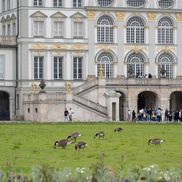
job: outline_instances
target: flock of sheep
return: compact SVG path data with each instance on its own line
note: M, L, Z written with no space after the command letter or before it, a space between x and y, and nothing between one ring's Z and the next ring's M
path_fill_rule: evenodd
M65 139L59 140L60 141L55 141L54 146L54 148L59 147L63 148L64 149L65 149L67 145L71 144L76 142L77 138L78 138L82 135L80 133L76 132L74 132ZM87 143L83 141L82 141L75 143L75 150L79 150L81 149L85 150L84 149L87 145ZM148 144L148 145L151 144L157 145L163 143L164 141L163 139L155 138L151 139L149 139ZM94 135L94 139L98 137L100 140L100 138L104 138L105 137L105 133L103 131L99 131ZM114 132L122 132L123 130L123 128L119 127L115 129L114 128Z

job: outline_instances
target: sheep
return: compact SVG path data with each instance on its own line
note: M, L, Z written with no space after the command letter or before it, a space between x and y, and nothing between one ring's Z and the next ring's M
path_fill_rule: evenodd
M163 143L165 140L157 138L152 138L154 139L149 139L148 144L148 145L152 144L157 145Z
M58 147L62 147L62 149L65 149L67 145L71 144L72 142L66 139L62 139L64 140L55 141L54 148Z
M75 146L75 150L78 150L83 149L84 151L84 149L87 145L87 143L82 141L78 142Z
M69 139L74 139L74 142L76 142L76 139L81 136L81 134L77 132L75 132L73 133L66 138Z
M119 127L115 129L114 128L114 132L119 132L123 131L123 128Z
M94 137L94 140L98 135L99 139L101 138L104 138L105 137L105 133L102 131L100 131L96 133Z

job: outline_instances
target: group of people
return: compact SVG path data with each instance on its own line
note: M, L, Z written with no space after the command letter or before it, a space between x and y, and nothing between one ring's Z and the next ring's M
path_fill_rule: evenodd
M132 120L133 122L138 121L154 121L161 122L165 121L172 122L172 121L177 122L179 121L182 122L182 110L170 111L172 110L165 109L167 110L162 110L162 109L158 107L159 108L151 108L148 107L140 109L139 110L137 114L133 109L132 113L129 108L128 113L128 120Z
M72 117L74 113L74 112L71 107L68 111L67 108L65 108L64 115L65 121L67 122L68 121L72 121L73 118Z

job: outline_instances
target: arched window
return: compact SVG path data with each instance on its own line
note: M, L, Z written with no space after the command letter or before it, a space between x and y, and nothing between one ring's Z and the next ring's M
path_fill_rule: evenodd
M100 73L102 69L103 76L106 78L112 78L113 76L113 66L114 58L112 54L108 52L104 52L100 54L97 59L97 76L101 76Z
M144 75L144 70L145 56L144 58L143 54L139 53L136 53L134 52L130 54L127 58L127 70L128 76L132 76L131 75L136 78L141 77L145 76Z
M98 4L102 7L107 7L112 5L113 4L113 0L98 0Z
M158 23L158 43L161 44L172 44L174 43L173 38L174 37L173 34L173 22L170 18L166 17L164 17L160 19Z
M97 22L97 42L109 43L113 42L113 21L111 17L107 16L103 16L99 18Z
M162 53L158 58L157 62L158 64L158 77L162 76L161 75L161 69L165 70L165 73L164 71L163 76L167 77L168 78L173 78L173 70L174 58L172 54L168 53Z
M127 43L144 43L145 41L144 25L144 24L143 20L139 17L133 17L129 19L127 23Z
M127 5L133 7L141 7L145 5L146 1L147 0L127 0Z
M174 1L172 0L159 0L158 4L160 8L166 8L164 9L171 8L174 6Z

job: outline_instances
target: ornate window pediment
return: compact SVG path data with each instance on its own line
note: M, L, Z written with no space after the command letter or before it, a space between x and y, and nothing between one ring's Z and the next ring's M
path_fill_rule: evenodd
M48 16L43 13L39 11L38 11L36 12L29 17L36 17L34 18L38 17L45 18Z
M78 12L69 17L77 19L78 18L83 18L81 19L86 18L86 16Z
M67 16L61 13L61 12L57 12L50 17L52 18L66 18Z

